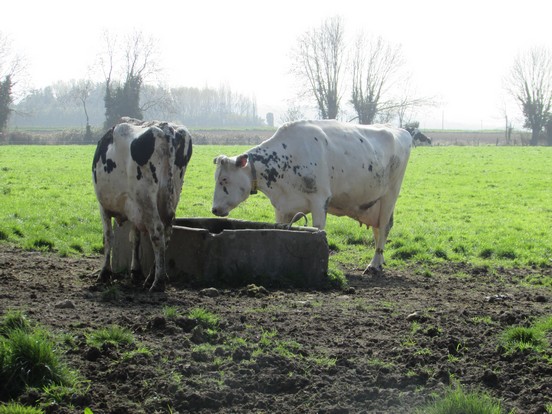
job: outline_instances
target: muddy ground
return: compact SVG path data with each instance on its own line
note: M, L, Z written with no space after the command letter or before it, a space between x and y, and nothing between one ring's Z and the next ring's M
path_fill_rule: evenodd
M552 400L552 365L534 352L505 355L499 344L500 333L510 326L528 324L536 318L551 315L552 289L526 282L535 275L552 273L552 269L491 271L462 265L450 265L431 271L389 269L380 277L361 276L361 269L350 270L348 291L267 290L257 287L227 290L205 290L168 287L165 293L148 294L119 281L115 290L95 286L95 273L101 266L100 257L62 258L50 254L22 251L0 244L0 315L9 310L23 310L30 318L53 332L71 334L72 344L62 346L64 360L90 382L87 391L49 406L47 413L82 413L87 406L95 413L409 413L457 381L466 389L483 391L500 400L505 412L544 413ZM134 332L135 344L95 348L87 345L86 335L94 330L116 324ZM209 332L187 315L194 308L205 309L220 317L219 329ZM45 401L40 392L33 391L19 397L23 403ZM179 312L167 315L167 309Z

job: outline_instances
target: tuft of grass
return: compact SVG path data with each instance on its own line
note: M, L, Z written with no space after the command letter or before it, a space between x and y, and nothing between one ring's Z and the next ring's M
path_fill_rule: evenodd
M188 316L190 319L194 319L202 328L217 331L219 327L220 320L218 316L211 312L202 308L195 308L190 310Z
M48 332L32 326L23 314L16 312L8 312L4 317L1 325L0 340L0 401L18 396L28 387L43 388L54 386L62 386L72 388L76 387L78 382L78 376L75 372L70 370L62 360L56 348L55 343Z
M347 288L348 283L344 272L339 268L335 262L331 261L328 264L328 278L331 285L335 288L343 290Z
M506 329L502 334L500 338L500 344L503 348L505 353L508 354L517 352L534 351L541 353L549 352L551 345L547 340L547 336L552 330L552 316L536 320L531 326L516 326Z
M168 319L175 319L181 316L181 315L177 308L173 306L164 306L163 309L163 315Z
M116 285L110 285L103 291L102 291L100 296L102 301L107 302L113 301L117 301L121 296L121 292L120 288Z
M44 411L42 409L31 407L26 406L13 402L8 403L0 405L0 414L44 414Z
M32 328L31 324L27 317L20 311L8 311L3 317L0 323L0 335L8 336L10 332L15 330L19 330L27 332L31 332Z
M416 410L416 414L502 414L503 412L499 402L495 400L487 394L479 392L465 392L457 383L441 396L434 397L432 402Z
M125 344L130 344L134 343L134 337L132 333L129 329L121 327L117 325L113 325L106 328L99 329L90 333L86 337L88 346L93 346L99 348L106 344L117 346Z

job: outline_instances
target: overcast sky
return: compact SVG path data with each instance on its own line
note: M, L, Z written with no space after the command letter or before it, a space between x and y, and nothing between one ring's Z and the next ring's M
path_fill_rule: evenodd
M467 0L454 2L421 0L306 0L248 1L244 0L144 1L99 0L89 1L47 1L9 0L2 8L1 32L13 41L13 47L28 63L29 82L35 87L47 86L55 81L86 78L88 69L94 63L103 47L102 33L128 33L136 29L158 40L166 84L177 86L216 87L227 84L234 91L256 99L261 117L268 111L274 111L278 122L279 116L295 98L294 82L290 73L290 52L303 32L321 24L324 19L337 15L343 18L346 32L351 38L361 30L401 45L408 69L412 74L412 84L419 95L435 97L441 102L436 108L425 110L416 117L425 128L502 128L504 123L502 109L505 97L503 80L518 53L532 46L552 46L548 0L509 1ZM519 125L521 119L518 109L512 106L510 116L517 116Z

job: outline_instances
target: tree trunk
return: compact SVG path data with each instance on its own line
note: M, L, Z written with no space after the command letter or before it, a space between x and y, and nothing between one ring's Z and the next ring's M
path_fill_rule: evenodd
M530 143L531 146L537 146L539 142L539 138L540 130L538 129L533 128L532 131Z

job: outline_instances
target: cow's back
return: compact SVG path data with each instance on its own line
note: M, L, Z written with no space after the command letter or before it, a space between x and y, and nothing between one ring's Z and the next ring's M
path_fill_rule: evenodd
M93 163L93 172L94 186L99 203L109 213L120 221L128 219L138 224L142 221L144 214L149 215L155 209L165 225L171 220L179 200L185 171L192 152L191 136L184 127L158 122L141 123L140 121L132 120L118 124L107 132L98 143Z
M344 189L362 186L384 186L403 172L410 153L412 139L406 130L385 126L369 126L343 123L331 120L293 122L280 128L267 146L266 151L269 155L272 150L288 152L293 159L291 167L297 171L301 169L308 169L316 173L318 181L323 185L329 185L333 194L337 194Z
M397 128L385 126L368 126L344 123L333 120L318 120L316 121L300 121L287 124L280 128L273 137L255 149L255 159L260 160L268 167L268 171L276 171L273 181L288 189L284 193L295 193L297 197L327 197L329 201L328 209L333 214L357 217L360 211L391 192L395 192L400 187L409 157L412 139L407 131ZM282 192L273 190L274 198ZM268 185L272 175L268 174Z

